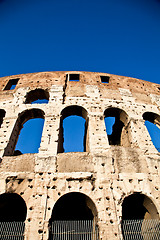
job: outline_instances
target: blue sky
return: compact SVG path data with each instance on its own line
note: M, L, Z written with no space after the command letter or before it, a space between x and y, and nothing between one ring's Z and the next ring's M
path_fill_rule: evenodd
M28 0L0 0L0 76L4 76L22 73L45 71L75 70L104 72L127 76L135 77L149 81L160 82L159 72L160 57L160 1L158 0L93 0Z
M84 71L103 72L139 78L145 80L160 83L160 0L76 0L0 0L0 77L17 74L34 72L76 70Z

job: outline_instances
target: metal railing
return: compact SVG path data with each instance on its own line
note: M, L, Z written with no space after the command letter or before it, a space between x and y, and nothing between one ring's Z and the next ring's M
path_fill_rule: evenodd
M64 221L60 220L62 221L55 221L51 223L50 230L50 235L49 240L98 240L98 229L93 220L86 220Z
M24 240L24 236L25 224L24 222L0 222L0 240Z
M122 229L123 239L126 240L159 240L160 238L160 220L156 219L146 219L142 220L123 220L122 223Z
M72 221L62 220L60 221L53 221L49 227L49 240L99 240L98 232L98 228L93 220L78 220ZM142 220L123 220L121 226L122 228L123 240L160 240L160 220L156 219L146 219ZM0 240L24 240L25 222L0 222Z

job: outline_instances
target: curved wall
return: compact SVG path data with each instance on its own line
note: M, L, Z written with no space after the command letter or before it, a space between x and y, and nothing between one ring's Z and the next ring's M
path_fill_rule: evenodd
M144 194L153 200L158 212L160 211L160 196L159 192L160 180L159 175L160 163L160 155L153 145L150 136L144 123L143 115L147 112L151 112L160 115L160 85L132 78L119 76L103 73L79 72L71 72L53 72L35 73L12 76L0 78L0 109L6 111L1 117L0 140L0 155L1 159L0 168L0 193L10 192L19 194L25 200L27 207L26 230L25 235L28 240L48 239L48 224L52 214L52 209L54 205L60 197L68 193L77 192L85 194L92 200L96 207L98 215L97 218L97 223L99 230L99 237L104 240L111 239L122 239L121 225L122 213L122 204L125 197L135 192ZM13 152L19 128L17 121L24 111L36 109L33 116L28 116L28 118L36 118L36 112L43 112L45 121L40 145L39 152L34 154L25 154L17 156L13 156ZM63 118L61 115L64 111L66 116L73 113L75 108L75 114L84 117L87 122L85 140L86 148L85 152L71 152L65 153L57 149L62 145L63 137L61 122ZM116 109L115 116L122 125L120 130L115 129L115 131L122 131L118 134L120 137L119 144L109 144L104 119L107 112L114 116L114 109ZM49 99L48 103L37 104L26 103L26 97L31 91L30 98L36 100L36 97L31 95L35 89L43 89ZM17 84L14 89L11 89L12 82ZM67 113L67 109L73 109L73 112ZM71 106L79 106L77 107L69 108Z

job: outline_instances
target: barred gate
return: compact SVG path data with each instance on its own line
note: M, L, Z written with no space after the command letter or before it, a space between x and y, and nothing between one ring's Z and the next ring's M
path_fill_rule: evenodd
M126 240L159 240L160 238L160 220L156 219L148 219L150 220L145 219L143 220L123 220L122 223L122 229L123 239Z
M50 228L50 236L49 240L98 240L98 229L95 225L94 221L90 220L80 220L70 221L66 220L57 221L59 220L52 222Z
M24 240L24 234L25 226L25 222L0 222L0 240Z

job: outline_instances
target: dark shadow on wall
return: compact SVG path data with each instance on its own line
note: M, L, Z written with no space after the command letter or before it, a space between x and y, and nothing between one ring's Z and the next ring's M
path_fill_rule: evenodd
M0 128L3 122L3 118L5 117L6 112L2 109L0 109Z

